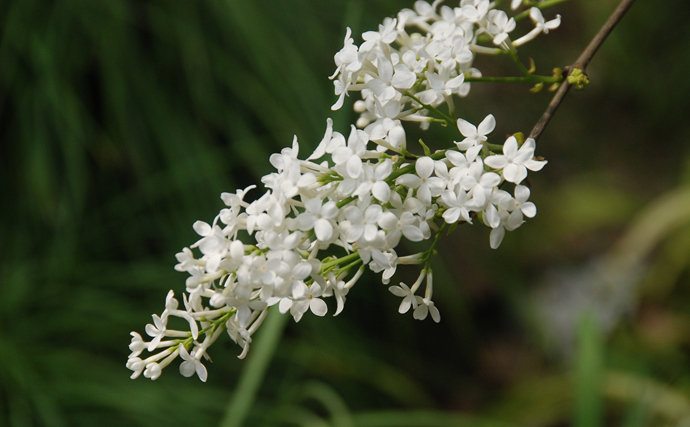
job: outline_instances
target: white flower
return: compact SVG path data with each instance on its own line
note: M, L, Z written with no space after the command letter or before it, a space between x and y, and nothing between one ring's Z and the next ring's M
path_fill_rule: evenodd
M498 206L506 208L506 211L511 212L507 218L503 217L501 220L501 224L507 231L512 231L524 224L523 215L531 218L536 215L536 206L531 202L527 201L530 195L530 191L528 187L520 185L515 186L515 198L509 197L501 201L503 202Z
M540 171L547 162L533 160L535 147L535 140L529 137L522 146L518 149L517 139L512 135L506 141L503 147L503 155L490 156L485 159L485 163L494 169L503 170L502 174L505 180L519 185L527 176L527 169L534 171Z
M483 19L488 11L490 4L489 0L476 0L470 1L464 0L462 3L463 5L461 9L462 16L468 21L474 23L479 21Z
M546 34L551 30L555 29L559 27L561 22L561 16L559 15L554 19L547 22L546 23L541 12L538 8L534 7L530 9L530 17L535 24L536 28L545 33Z
M484 172L483 165L481 158L477 158L473 164L469 168L467 174L460 183L461 188L472 194L472 199L477 208L482 208L486 202L487 193L490 193L494 187L500 183L500 176L492 172Z
M154 339L149 343L147 350L150 352L157 348L163 337L165 336L166 332L167 317L161 319L158 315L154 314L152 316L154 324L147 324L145 328L147 334Z
M236 309L237 311L237 317L241 327L245 328L250 324L252 316L252 311L259 311L265 309L267 305L264 301L256 300L252 300L250 289L239 284L234 290L234 297L227 298L226 301L227 305Z
M269 260L263 255L260 255L251 257L250 269L248 278L244 276L240 278L238 274L238 279L241 283L249 285L250 284L258 284L269 285L273 283L278 273L278 271L281 266L281 261L276 258Z
M249 234L252 234L256 228L262 230L278 227L283 223L286 213L284 203L269 190L264 195L250 204L245 211L247 215L246 222L246 228Z
M389 59L382 55L377 58L378 78L370 80L367 84L374 92L377 96L383 93L387 88L408 89L412 87L416 81L416 74L411 71L406 67L396 67L395 69Z
M508 19L506 12L499 10L491 10L488 14L488 26L487 28L488 32L494 36L493 41L494 45L499 45L508 38L508 34L515 29L516 25L514 18Z
M515 199L516 203L515 210L520 212L529 218L533 218L536 214L536 206L531 202L527 201L530 195L530 191L528 187L520 185L517 185L514 192L515 194Z
M185 247L182 252L177 253L175 256L178 262L178 264L173 268L178 271L187 271L196 265L196 260L192 252L189 248Z
M418 93L418 97L423 104L435 106L444 101L445 97L452 95L453 93L457 93L464 80L464 73L452 78L451 78L448 72L444 72L445 68L442 68L439 74L432 72L426 71L425 74L428 83L429 89Z
M401 282L399 286L393 286L389 287L389 291L395 295L403 298L399 307L399 313L404 314L408 312L411 307L416 310L418 306L419 302L421 302L422 298L414 295L410 288L405 284Z
M541 11L537 8L533 6L530 10L530 17L535 24L535 28L527 34L513 42L514 47L520 46L530 41L543 32L545 34L554 29L560 26L561 20L561 16L557 15L555 19L545 22Z
M460 183L467 174L470 166L476 159L481 148L480 144L467 150L465 154L452 150L448 150L445 154L447 159L453 166L448 173L449 182L448 185L449 189Z
M143 371L145 367L145 363L138 357L130 357L127 362L126 367L134 372L130 376L131 380L139 377Z
M431 5L425 1L418 0L414 4L414 10L418 15L420 21L423 22L438 18L438 16L435 11L437 5L444 0L435 0Z
M500 219L500 224L491 231L490 238L490 248L497 249L502 241L506 231L512 231L518 228L524 223L523 219L523 215L531 218L536 215L536 206L531 202L527 202L530 192L528 188L519 184L515 189L515 198L511 197L509 194L502 190L498 190L491 196L498 205L498 212Z
M396 71L405 67L409 70L416 75L416 74L420 74L425 70L428 60L427 58L419 57L417 55L414 51L408 50L403 53L402 58L402 63L396 65Z
M129 357L132 358L138 356L142 351L148 347L148 343L143 341L142 337L136 332L131 332L130 334L132 337L131 342L129 348L132 352Z
M160 377L160 376L162 372L162 368L159 364L155 362L148 363L145 368L144 377L148 378L152 380L155 380Z
M453 38L452 46L449 48L447 47L436 57L442 61L441 68L449 70L454 70L458 65L470 63L473 60L474 56L471 51L467 42L464 37L457 36ZM457 94L457 89L452 92ZM464 73L462 77L464 82Z
M185 312L177 309L179 303L174 297L174 291L170 290L166 299L166 307L161 316L162 322L163 324L167 324L167 318L171 315L183 318L189 322L191 335L195 340L198 335L198 327L194 318L191 316L189 307L185 296L185 305L187 309ZM164 330L162 334L166 334Z
M420 202L427 206L431 205L432 197L438 196L446 186L446 182L442 178L430 176L434 173L434 161L429 157L425 156L417 159L415 166L416 174L407 174L397 177L396 184L400 185L404 185L408 187L417 189L416 195Z
M330 109L334 111L341 108L344 102L344 97L348 96L348 90L351 84L351 81L345 81L343 84L344 76L342 74L340 79L334 81L334 85L335 89L334 88L335 95L339 97L335 104Z
M499 210L500 222L499 226L492 229L490 236L490 247L493 249L497 249L500 245L505 235L506 228L509 218L509 213L503 210Z
M294 250L300 242L302 238L302 232L296 231L288 235L287 230L279 234L272 231L269 231L264 234L264 239L266 243L271 250L267 255L267 259L279 259L284 261L289 264L293 265L301 258Z
M371 239L364 239L364 236L356 242L358 254L365 265L373 259L375 263L383 268L387 268L389 264L387 257L382 252L386 247L386 236L383 230L377 230L376 233Z
M394 120L387 118L379 119L365 127L365 132L369 133L371 141L372 141L378 144L377 151L382 152L389 150L399 153L401 148L406 148L405 131L399 120Z
M363 212L358 206L349 206L345 208L344 213L345 217L350 223L348 227L343 226L346 242L352 242L357 241L363 236L366 240L370 240L374 239L378 230L377 224L382 214L382 207L377 204L368 206Z
M374 112L377 119L396 119L399 115L402 109L402 105L398 99L392 98L387 100L383 100L377 96L373 96L375 107Z
M228 334L234 342L238 344L243 350L242 354L238 358L242 359L246 353L252 340L251 336L247 330L239 325L238 321L236 316L232 316L226 323L226 329Z
M323 138L313 153L306 159L307 161L317 159L321 157L326 153L332 153L337 147L338 142L333 142L333 122L331 118L327 118L327 128Z
M392 163L390 159L385 159L374 168L370 165L364 165L364 179L353 195L358 196L361 198L367 197L370 193L378 200L383 203L388 202L391 192L390 185L384 181L392 172Z
M337 280L331 272L329 282L331 289L336 299L337 304L337 308L334 317L341 313L344 308L344 306L349 289L346 284L343 280Z
M420 299L419 304L415 310L414 309L413 317L418 320L424 320L430 312L434 322L439 323L440 321L440 314L438 310L430 299L418 297L416 297Z
M303 314L310 310L316 315L322 317L327 313L327 304L319 297L322 295L323 291L320 285L314 282L309 288L303 283L299 283L293 291L295 300L290 309L291 314L297 323L302 318Z
M490 114L476 127L464 119L458 119L457 124L458 128L462 135L466 137L462 142L456 142L457 148L464 151L474 146L487 141L487 135L493 131L496 124L494 116Z
M180 357L184 360L180 365L179 369L181 374L186 377L190 377L196 373L201 380L201 381L206 382L207 376L207 371L204 365L200 361L200 360L193 356L194 350L191 356L187 351L184 345L181 342L179 345L179 353Z
M403 211L399 219L393 212L388 211L383 213L379 219L378 223L384 230L388 230L386 237L387 246L393 247L397 246L402 235L404 235L409 241L418 242L424 240L423 234L418 225L419 220L415 215L408 211Z
M443 213L443 217L446 222L450 224L456 223L461 218L470 224L472 222L467 208L468 202L467 193L461 189L457 193L452 191L444 191L441 195L441 199L449 208Z
M394 42L397 37L397 31L396 27L397 21L395 18L386 18L383 23L379 25L379 32L372 31L368 31L362 34L362 38L366 41L359 47L363 51L369 51L374 47L381 44L390 44Z
M334 58L337 68L333 75L329 78L333 79L342 70L347 71L347 76L361 68L362 64L359 57L358 51L358 47L354 45L354 41L351 37L352 30L348 26L344 40L344 47L339 52L335 54Z
M296 217L297 221L302 231L307 231L313 228L318 240L323 241L329 241L333 235L333 224L331 220L337 217L339 211L335 202L330 201L322 205L322 200L318 198L305 200L305 212Z
M193 244L191 248L198 247L203 254L212 256L217 254L227 247L227 242L221 228L215 224L212 226L203 221L196 221L193 225L194 230L203 238Z
M278 295L285 296L280 300L279 309L283 314L288 311L293 304L293 300L298 298L303 295L304 280L312 274L312 266L307 262L300 262L286 272L282 278L284 280L281 286L277 286Z
M345 164L345 168L349 177L352 178L358 178L362 169L362 161L360 156L364 154L366 150L366 144L368 140L368 135L364 132L356 129L354 125L351 128L351 132L346 147L339 147L334 150L332 158L336 165Z

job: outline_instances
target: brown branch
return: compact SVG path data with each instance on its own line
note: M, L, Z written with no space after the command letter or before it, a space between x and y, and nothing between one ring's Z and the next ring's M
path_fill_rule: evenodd
M568 82L567 77L571 75L575 69L579 69L584 73L590 61L602 44L627 11L632 5L635 0L622 0L621 2L579 57L574 64L565 68L566 74L563 82L559 88L542 116L534 127L529 136L536 141L540 136L546 127L568 92L571 86Z

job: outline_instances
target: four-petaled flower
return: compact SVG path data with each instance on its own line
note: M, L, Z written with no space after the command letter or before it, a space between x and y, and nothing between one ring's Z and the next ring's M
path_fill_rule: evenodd
M527 139L522 146L518 149L517 139L513 136L510 136L503 145L503 155L488 156L485 160L485 164L494 169L503 171L503 177L508 181L519 185L527 176L527 169L534 171L540 171L547 162L534 160L535 141L531 138Z
M194 357L194 350L191 355L188 353L184 345L181 342L179 345L179 354L183 361L180 365L179 369L181 374L186 377L190 377L196 373L201 381L206 382L207 376L207 371L205 367L198 358Z

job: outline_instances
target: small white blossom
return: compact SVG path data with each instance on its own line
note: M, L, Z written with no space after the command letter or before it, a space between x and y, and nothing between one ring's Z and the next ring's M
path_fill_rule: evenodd
M404 314L408 312L410 308L417 309L421 297L415 296L414 294L408 286L401 282L399 286L393 286L389 287L389 291L395 295L403 298L399 307L399 313Z
M503 155L490 156L485 159L485 163L494 169L501 170L504 178L508 181L519 185L527 176L527 169L534 171L540 171L547 162L534 160L535 141L529 137L519 149L516 138L512 136L505 141L503 148Z
M493 37L493 43L498 46L508 38L508 34L515 29L516 25L514 18L509 19L506 13L500 10L491 10L488 15L488 25L487 30Z
M187 351L184 345L181 342L179 345L179 353L180 357L184 360L180 365L179 369L181 374L186 377L190 377L196 373L202 382L206 382L207 376L207 371L205 367L200 360L195 357L193 351L191 356Z
M530 17L535 25L534 29L524 36L514 41L513 45L517 47L522 45L534 39L538 35L542 33L547 33L551 30L558 28L561 22L561 16L557 15L555 19L545 22L541 11L537 8L533 6L530 10Z
M295 300L290 309L291 314L297 323L302 318L303 314L310 310L316 315L322 317L327 313L327 305L320 297L323 292L321 286L315 283L308 287L303 283L299 283L293 292L294 294Z
M472 147L487 141L487 135L493 131L496 123L493 115L489 115L476 127L464 119L457 119L457 125L459 130L466 138L460 142L456 142L457 147L461 150L466 150Z
M424 320L427 316L430 313L434 322L439 323L440 321L440 314L438 310L432 301L426 298L416 297L420 299L420 300L416 309L414 310L413 317L418 320Z

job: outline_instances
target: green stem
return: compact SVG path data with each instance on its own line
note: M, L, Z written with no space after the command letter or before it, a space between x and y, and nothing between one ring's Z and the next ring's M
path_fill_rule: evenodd
M203 321L212 323L198 332L200 337L203 334L212 335L218 327L225 327L225 325L232 315L236 313L237 309L233 309L227 312L222 312L221 316L215 319L202 318L198 320ZM188 350L193 346L194 341L195 341L190 332L190 336L188 338L176 340L177 343L182 343L184 347Z
M262 326L262 332L255 341L251 354L241 375L237 386L219 427L238 427L242 426L256 398L259 388L262 383L288 320L290 316L283 315L276 310L271 310Z
M485 143L485 147L486 145L489 149L491 151L495 153L503 153L503 145L487 143Z
M447 225L448 224L444 221L440 229L437 233L431 246L425 253L424 257L422 259L424 263L425 269L429 268L430 261L434 251L435 247L438 243Z
M353 201L357 199L357 197L355 196L351 196L337 203L336 205L339 209L345 206Z
M531 75L528 69L522 64L517 55L517 53L511 50L506 53L511 57L511 58L518 66L525 76L526 77L530 77Z
M338 266L347 264L355 261L361 258L357 252L353 252L353 253L340 258L334 259L327 261L323 261L320 274L325 275L334 268Z
M443 113L434 107L423 103L416 97L409 92L405 94L412 99L420 104L425 109L435 114L448 124L453 126L457 123L453 119Z
M353 268L357 266L358 264L363 263L361 257L351 263L339 269L338 268L335 274L336 277L345 271L348 271Z
M402 168L397 169L390 174L385 180L388 184L394 183L395 179L400 176L409 173L414 173L415 169L415 162ZM444 158L445 154L448 149L444 149L446 150L441 150L434 153L429 156L432 160L439 160Z
M562 77L545 76L529 75L518 77L466 77L464 82L514 82L537 83L551 84L555 83L559 83L563 81Z

